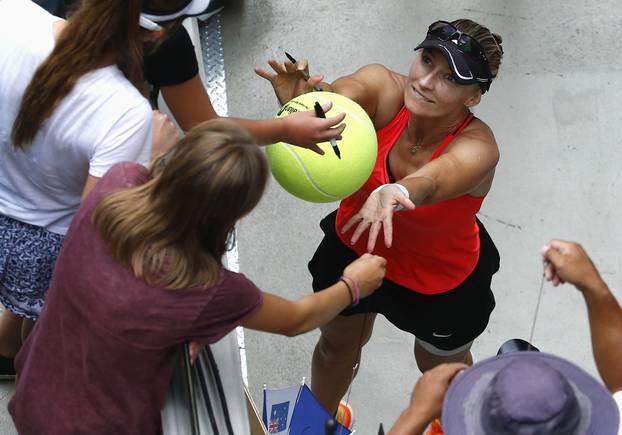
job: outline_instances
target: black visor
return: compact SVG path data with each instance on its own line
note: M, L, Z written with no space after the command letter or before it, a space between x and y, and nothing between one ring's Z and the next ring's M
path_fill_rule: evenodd
M489 89L492 78L489 68L487 59L483 50L477 41L469 35L458 30L450 23L442 21L438 21L430 25L425 40L416 47L415 50L425 48L430 49L435 48L439 50L446 59L456 83L464 85L475 84L479 85L483 93Z

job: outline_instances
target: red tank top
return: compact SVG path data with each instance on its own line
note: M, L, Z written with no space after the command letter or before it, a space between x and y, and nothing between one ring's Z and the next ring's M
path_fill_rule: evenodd
M381 230L373 253L387 258L387 278L400 285L424 294L433 294L445 292L458 286L474 269L479 258L480 243L479 238L479 230L475 217L480 208L484 198L465 195L429 205L422 205L411 211L400 211L393 214L393 243L391 248L386 248ZM336 218L337 233L342 242L361 255L366 252L368 232L364 234L354 246L349 243L354 228L344 235L339 231L351 217L358 212L372 191L380 185L390 183L387 167L387 160L390 151L407 125L411 114L404 106L389 124L377 131L378 143L378 154L376 163L371 175L363 187L352 195L341 201ZM474 116L470 113L457 129L448 135L431 157L430 161L438 157L446 147L469 123Z

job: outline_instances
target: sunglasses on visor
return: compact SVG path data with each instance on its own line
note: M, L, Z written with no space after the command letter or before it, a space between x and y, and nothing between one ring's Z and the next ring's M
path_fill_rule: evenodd
M456 45L461 52L475 62L483 66L486 76L478 79L487 81L479 84L484 92L489 88L492 77L488 64L488 60L483 49L476 39L465 33L459 30L451 23L444 21L438 21L431 24L428 29L428 36L444 41L451 42Z

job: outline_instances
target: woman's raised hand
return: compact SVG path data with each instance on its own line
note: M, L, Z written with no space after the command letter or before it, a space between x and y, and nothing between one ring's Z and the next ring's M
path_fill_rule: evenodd
M382 257L365 253L345 268L343 275L355 281L358 285L360 289L360 297L363 298L374 292L381 284L386 272L386 260Z
M372 252L375 246L377 238L381 228L383 228L385 244L387 248L391 248L393 235L392 222L392 217L395 210L400 206L411 211L415 208L415 204L408 198L404 194L399 188L391 184L383 186L380 190L374 191L368 198L359 212L352 216L348 222L342 227L341 234L348 232L355 224L358 224L351 238L351 243L355 244L363 233L369 228L369 234L367 248L367 252Z
M269 59L268 63L274 71L274 73L268 71L260 67L255 67L256 74L268 80L272 85L279 101L282 105L299 95L310 91L323 80L323 75L316 75L312 76L307 80L304 78L303 71L308 75L308 62L306 59L300 60L295 64L286 59L283 64L280 63L274 59Z

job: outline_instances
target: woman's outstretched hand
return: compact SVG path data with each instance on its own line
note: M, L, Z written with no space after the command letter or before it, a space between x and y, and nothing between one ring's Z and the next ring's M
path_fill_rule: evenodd
M268 71L260 67L255 67L256 74L268 80L272 85L279 101L282 105L299 95L310 91L323 80L324 75L315 75L306 80L303 75L303 71L308 74L308 63L306 59L300 60L295 64L286 59L283 64L280 63L274 59L269 59L268 63L271 67L274 73Z
M371 194L368 198L359 212L352 216L348 222L342 227L341 234L348 232L355 224L358 224L351 238L351 243L355 244L363 233L369 228L369 234L367 248L367 252L372 252L375 246L378 235L382 226L384 234L385 246L390 249L392 242L393 233L392 224L392 217L395 210L400 206L408 210L415 210L415 205L399 188L394 185L389 184Z

